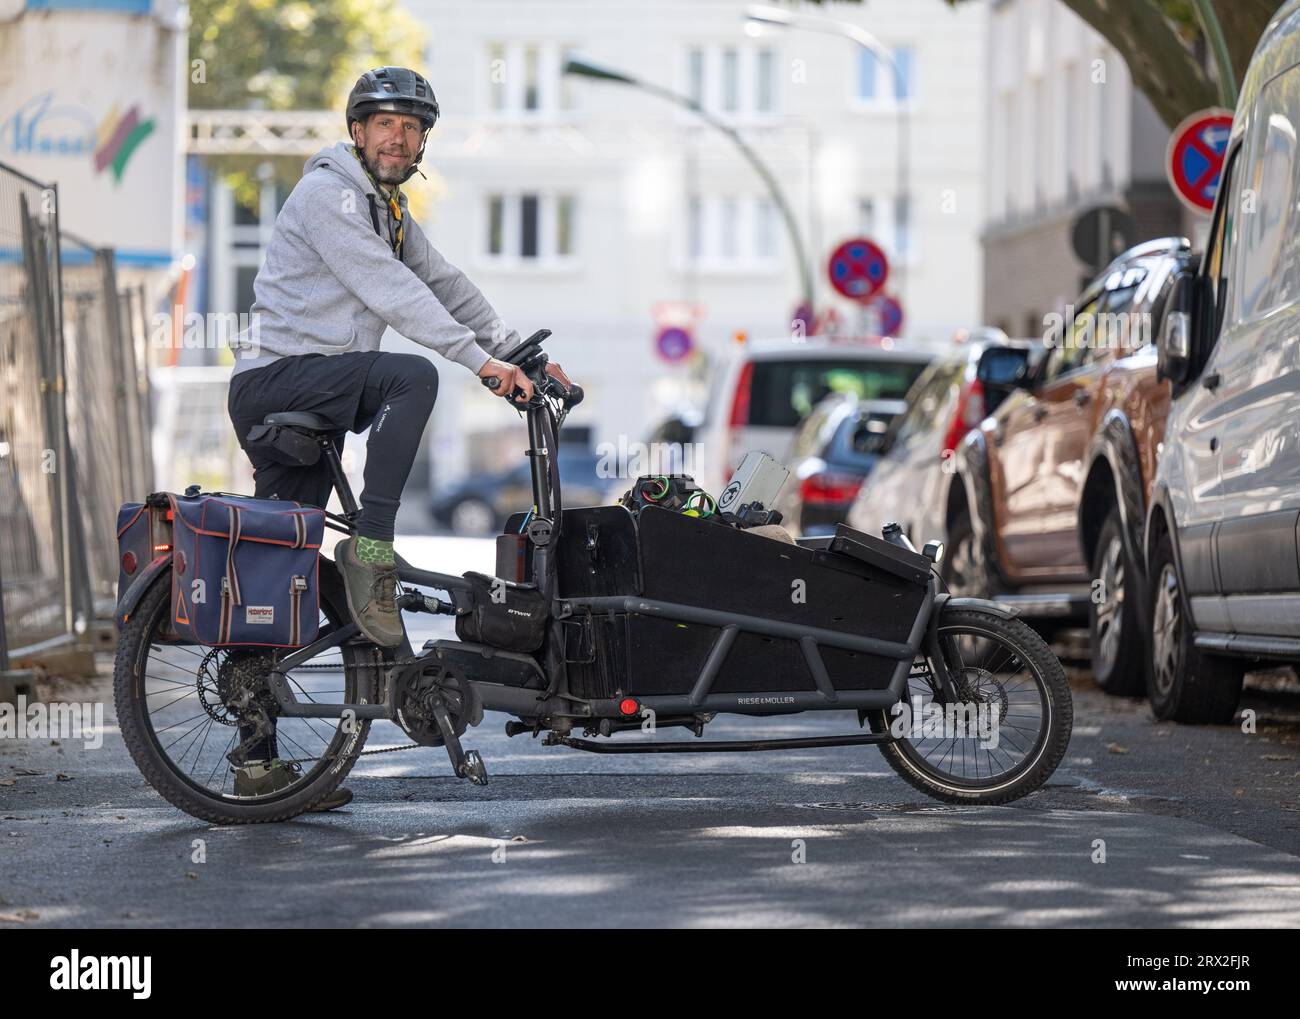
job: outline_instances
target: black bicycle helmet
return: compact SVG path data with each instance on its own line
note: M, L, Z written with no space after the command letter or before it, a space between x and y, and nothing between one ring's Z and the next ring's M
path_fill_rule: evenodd
M422 122L425 134L435 125L440 113L437 101L429 82L421 74L407 68L387 66L368 71L360 77L349 95L346 112L347 133L350 139L352 124L375 112L390 112L415 116ZM404 181L414 174L423 156L425 146L423 142Z

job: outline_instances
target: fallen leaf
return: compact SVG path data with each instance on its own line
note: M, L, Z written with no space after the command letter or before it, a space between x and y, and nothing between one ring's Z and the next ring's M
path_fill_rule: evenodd
M56 774L56 780L62 782L66 782L73 781L73 777L65 773L60 772Z
M1112 742L1107 745L1108 752L1115 754L1125 754L1129 753L1128 748L1124 747L1117 743Z
M11 787L16 785L16 779L2 779L0 782L0 786Z
M31 910L23 910L16 913L12 913L0 914L0 922L17 923L24 923L30 920L38 918L39 914Z
M39 776L44 774L44 772L37 770L25 768L14 768L14 773L19 776Z

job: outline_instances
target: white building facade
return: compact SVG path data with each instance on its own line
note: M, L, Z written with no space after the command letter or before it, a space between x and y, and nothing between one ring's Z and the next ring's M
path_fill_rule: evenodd
M691 97L740 133L781 184L805 249L819 310L835 307L848 330L861 325L858 306L834 293L827 280L827 257L841 241L866 234L882 246L894 265L887 289L904 304L903 337L938 340L978 323L981 300L979 229L984 219L986 4L921 0L781 5L800 16L852 22L870 30L895 57L910 136L910 172L900 195L898 177L899 102L889 65L846 37L794 28L746 28L745 4L731 0L409 0L408 8L428 29L426 70L443 110L424 161L434 195L421 221L436 247L475 281L513 329L553 329L552 354L589 393L572 422L590 425L593 441L640 440L677 399L700 399L701 361L667 362L655 351L655 335L665 323L689 326L705 359L725 354L735 338L788 335L801 292L799 267L781 212L763 181L728 138L691 112L637 88L561 73L565 60L576 58ZM490 450L465 444L465 436L501 429L502 408L453 365L445 365L433 432L434 469L444 481ZM237 294L228 253L214 252L211 294Z

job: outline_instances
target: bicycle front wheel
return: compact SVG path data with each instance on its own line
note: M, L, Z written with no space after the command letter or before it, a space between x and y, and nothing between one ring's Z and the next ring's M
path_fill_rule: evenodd
M1001 804L1014 801L1042 787L1065 755L1072 729L1072 699L1062 665L1041 637L1019 619L1008 619L991 609L944 606L937 629L941 645L947 647L948 670L958 688L959 704L947 706L938 696L931 663L922 656L914 663L903 708L868 713L872 732L891 732L896 739L879 747L889 765L911 785L944 803Z

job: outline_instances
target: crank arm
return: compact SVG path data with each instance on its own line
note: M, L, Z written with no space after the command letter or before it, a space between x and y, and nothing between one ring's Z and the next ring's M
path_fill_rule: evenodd
M462 748L442 699L438 698L432 706L432 712L440 730L453 770L457 777L466 778L476 785L486 785L488 781L486 770L478 753L472 750L467 753Z

